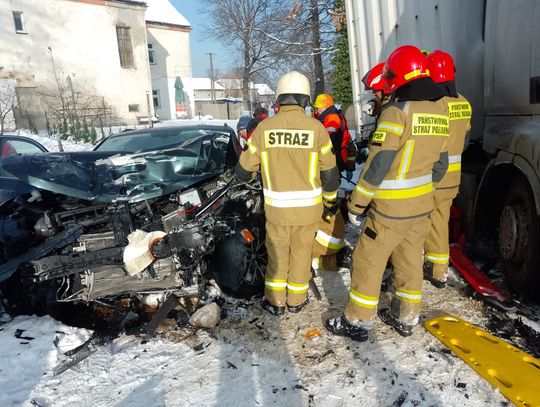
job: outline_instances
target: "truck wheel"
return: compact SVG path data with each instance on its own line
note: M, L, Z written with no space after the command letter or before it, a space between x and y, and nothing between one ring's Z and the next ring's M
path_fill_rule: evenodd
M540 273L537 266L540 260L539 239L539 221L536 211L534 197L528 182L519 178L510 189L506 198L499 222L499 241L500 251L504 262L509 286L515 291L532 297L538 294L538 289L540 281Z

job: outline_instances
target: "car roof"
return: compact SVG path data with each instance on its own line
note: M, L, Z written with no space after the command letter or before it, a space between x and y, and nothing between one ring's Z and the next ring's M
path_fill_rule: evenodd
M173 130L183 131L186 130L205 130L228 131L226 132L234 131L232 128L225 124L221 125L207 124L199 124L197 125L175 126L163 126L151 128L137 129L122 132L110 135L106 138L114 138L118 137L127 136L140 133L152 133L165 132Z

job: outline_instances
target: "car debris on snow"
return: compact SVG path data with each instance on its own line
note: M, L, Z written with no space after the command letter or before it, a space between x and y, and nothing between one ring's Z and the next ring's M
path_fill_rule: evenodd
M213 303L206 305L196 311L191 317L189 321L191 324L199 327L211 329L216 327L220 320L221 309L217 303Z

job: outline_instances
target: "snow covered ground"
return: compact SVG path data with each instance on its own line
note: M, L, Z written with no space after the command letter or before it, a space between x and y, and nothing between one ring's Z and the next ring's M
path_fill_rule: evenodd
M271 406L488 406L510 405L506 399L420 325L411 337L403 338L376 318L374 333L368 342L360 343L326 334L323 324L324 318L340 314L348 296L349 270L343 270L338 273L321 272L315 280L323 297L321 301L313 299L300 314L289 314L279 319L262 311L257 301L243 302L229 298L223 307L227 315L215 329L207 330L176 326L173 320L167 320L153 338L122 336L103 346L73 368L55 376L53 370L64 358L63 353L78 346L91 336L91 331L67 326L49 317L20 316L0 326L0 406ZM424 284L423 321L442 314L452 314L484 327L489 316L482 304L464 294L465 283L453 273L447 288L438 291L428 283ZM320 337L311 340L305 335L314 329L320 330ZM353 243L355 233L349 233L349 244Z
M367 343L356 343L344 338L327 335L322 324L323 318L340 313L347 296L348 270L338 273L323 273L316 281L324 297L321 301L313 300L302 313L278 318L263 313L257 303L243 304L233 300L224 305L229 315L212 331L175 327L173 322L162 327L158 335L149 339L124 336L102 347L74 368L55 376L52 371L62 358L62 353L84 342L91 335L88 330L69 327L48 317L20 316L0 327L0 406L270 406L463 406L506 405L506 399L459 359L450 354L442 344L419 325L412 337L404 338L377 320L375 333ZM425 284L424 319L447 313L455 314L477 325L485 325L486 317L481 303L464 296L455 286L438 291ZM305 334L316 328L321 331L321 336L315 340L307 338Z
M54 370L65 358L64 353L85 342L92 334L90 330L71 327L49 317L23 316L0 319L0 406L217 406L329 406L502 406L510 404L503 396L423 328L421 323L410 338L403 338L376 318L374 333L368 342L360 343L327 334L323 326L324 318L341 314L348 295L349 270L337 273L321 272L315 280L323 297L320 301L313 299L300 314L287 314L280 319L263 313L257 301L243 302L229 298L223 307L227 315L215 329L207 330L177 325L169 319L154 337L122 336L109 343L97 347L95 352L73 368L55 376ZM453 314L485 328L490 316L481 303L470 298L461 279L453 272L447 288L439 291L425 282L422 321L443 314ZM321 331L319 338L311 339L306 335L314 329ZM349 244L354 245L356 234L349 229ZM66 150L80 149L80 145L63 144ZM174 121L162 125L191 124L187 121ZM523 319L527 323L540 331L540 324ZM41 137L20 132L34 138L49 147ZM236 128L236 121L231 121L230 126ZM540 309L534 311L540 318Z

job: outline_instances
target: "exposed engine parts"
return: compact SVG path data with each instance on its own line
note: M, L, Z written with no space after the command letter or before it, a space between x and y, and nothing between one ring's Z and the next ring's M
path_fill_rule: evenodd
M216 266L227 259L211 259L217 246L250 225L260 227L263 206L258 185L234 185L221 179L213 179L188 190L138 203L119 203L91 205L86 201L60 195L46 196L40 204L47 202L46 210L38 212L35 208L36 202L22 202L11 217L26 226L13 235L17 238L3 242L4 256L15 252L23 237L34 247L10 260L0 267L0 274L7 271L12 274L18 269L17 277L23 286L29 287L30 295L43 295L42 290L35 290L33 286L48 283L43 287L50 287L46 299L51 301L50 291L54 289L54 302L88 302L95 301L112 306L121 298L135 296L142 301L146 296L157 293L179 297L203 297L208 281L221 272ZM148 265L134 272L127 269L123 258L130 234L137 230L150 236L160 230L160 238L143 244L142 255L149 257ZM258 286L262 280L263 269L259 277L249 270L249 285ZM264 250L264 245L257 242L259 250ZM241 270L243 264L233 265ZM257 236L264 241L264 233ZM218 250L217 255L222 256L224 252ZM44 300L34 298L33 303ZM244 273L236 277L243 279Z

